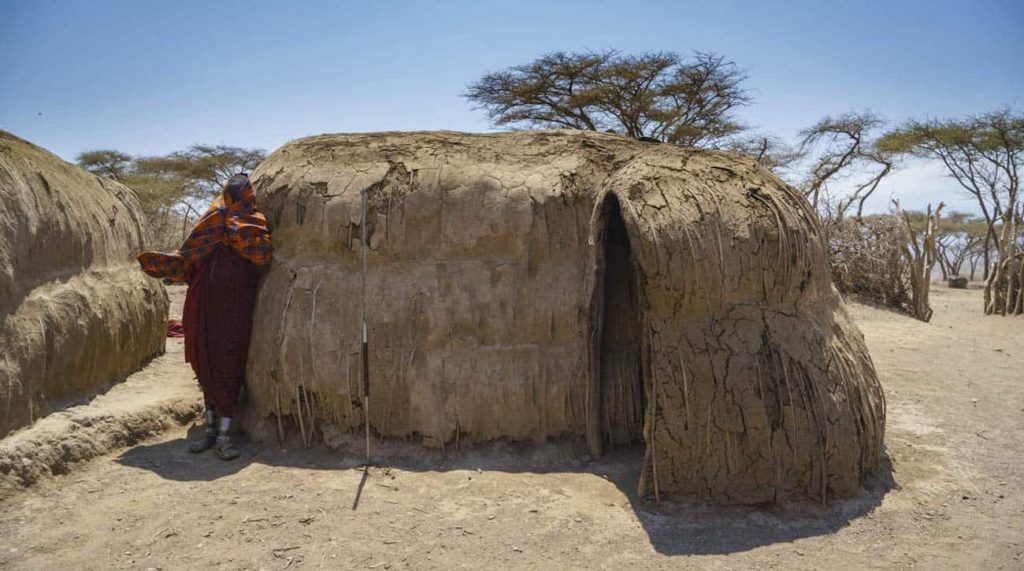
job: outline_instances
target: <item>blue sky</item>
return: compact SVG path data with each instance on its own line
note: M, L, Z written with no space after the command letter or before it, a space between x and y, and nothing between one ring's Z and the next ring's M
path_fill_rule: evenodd
M203 143L275 148L293 138L325 132L436 129L490 131L485 117L460 96L467 84L485 72L524 62L548 51L614 48L625 50L715 51L746 69L755 103L739 115L744 122L792 142L797 131L827 114L869 109L894 122L911 117L948 117L1024 105L1024 3L1020 0L916 1L582 2L493 1L403 2L201 2L0 0L0 126L70 159L85 149L115 148L134 154L160 154ZM943 198L956 207L969 207L937 167L911 164L885 184L873 206L884 209L892 193L912 207Z

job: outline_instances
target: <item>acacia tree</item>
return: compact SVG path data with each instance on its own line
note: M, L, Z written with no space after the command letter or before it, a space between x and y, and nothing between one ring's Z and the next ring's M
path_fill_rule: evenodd
M136 158L135 169L138 174L160 182L166 187L180 188L181 192L173 208L181 215L181 233L183 238L189 227L202 213L211 200L220 193L224 185L231 176L240 172L251 172L266 157L263 149L250 149L220 145L216 146L194 145L188 149L161 156Z
M131 171L134 159L131 155L118 151L106 149L81 152L76 158L76 163L84 169L95 174L120 181Z
M894 171L894 157L891 151L877 147L875 134L885 123L869 110L861 113L848 113L834 117L828 116L801 132L801 150L814 159L810 171L799 185L815 209L829 219L841 221L851 208L855 207L856 220L862 219L865 202L877 189L882 180ZM851 190L840 195L829 195L830 184L844 178L852 171L864 172L863 179L854 182Z
M938 263L944 279L961 276L966 263L971 269L970 280L974 279L976 261L981 255L981 248L988 230L984 220L972 214L954 211L944 216L941 227L936 238L936 246L938 257Z
M793 151L797 157L786 173L797 189L803 193L818 215L828 252L833 281L842 294L852 294L918 316L918 306L915 302L920 296L910 276L916 260L906 254L911 244L904 217L892 214L864 216L865 203L896 168L896 155L877 147L876 140L885 123L871 111L827 116L800 132L801 140L799 148Z
M117 180L133 189L139 198L155 248L168 249L176 247L187 233L191 225L215 196L219 193L230 176L239 172L251 172L263 159L265 154L263 150L224 146L194 145L188 149L161 156L135 157L119 151L106 149L89 151L79 154L76 160L80 166L96 174Z
M194 145L183 151L178 151L164 156L146 157L137 160L137 165L140 170L166 176L175 176L190 181L196 196L208 199L218 195L229 178L240 172L250 172L264 160L266 153L261 149L250 149L220 145L215 146L203 145Z
M687 146L715 147L745 128L733 116L734 110L752 101L743 86L746 76L736 65L713 53L696 52L689 61L672 52L655 52L624 56L616 51L578 53L557 52L544 55L529 63L487 74L469 86L464 97L485 110L494 125L566 128L614 132L637 138L646 138Z
M1017 223L1020 217L1019 172L1024 164L1024 116L1007 111L999 111L961 120L910 121L885 135L879 145L891 152L908 153L941 161L950 176L977 202L987 225L987 232L982 252L985 270L985 313L1008 314L1014 299L1018 298L1021 281L1011 272L1018 257Z

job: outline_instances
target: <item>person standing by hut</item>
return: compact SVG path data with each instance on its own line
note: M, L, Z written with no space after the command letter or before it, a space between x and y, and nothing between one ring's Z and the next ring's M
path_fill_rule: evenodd
M231 421L244 377L252 324L252 317L259 274L269 266L271 259L271 237L265 216L257 209L254 192L247 174L233 175L226 184L222 194L199 220L178 251L169 253L146 251L137 256L142 269L151 276L188 284L183 315L186 361L190 363L202 389L205 403L205 429L202 436L189 444L190 452L199 453L214 447L219 458L230 461L241 454L230 440Z

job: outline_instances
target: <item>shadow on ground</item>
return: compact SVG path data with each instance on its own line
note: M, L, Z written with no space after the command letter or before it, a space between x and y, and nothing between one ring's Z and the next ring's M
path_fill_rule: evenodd
M616 449L598 461L586 462L580 445L567 442L536 445L499 442L468 451L444 454L424 449L416 444L374 440L374 464L369 475L389 467L410 472L476 470L539 474L556 473L590 474L613 483L628 501L655 549L663 555L699 555L736 553L764 546L834 533L875 509L890 490L897 489L889 456L884 454L879 469L866 483L858 498L835 501L826 507L816 504L792 504L784 506L724 507L695 502L664 499L659 506L651 500L640 500L636 493L643 451L639 446ZM255 446L244 440L238 444L243 453L239 459L229 462L219 460L211 451L196 455L187 452L187 441L198 436L202 430L193 426L186 438L137 446L124 452L117 460L119 464L153 472L166 479L177 481L213 481L239 472L254 463L293 469L362 472L364 463L362 442L357 436L350 439L339 450L331 450L321 445L306 449L300 443L278 446ZM358 509L367 479L364 473L356 489L353 509Z

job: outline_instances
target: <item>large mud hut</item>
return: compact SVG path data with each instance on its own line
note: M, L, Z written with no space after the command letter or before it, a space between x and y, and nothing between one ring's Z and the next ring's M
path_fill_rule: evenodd
M368 260L366 310L369 315L373 380L370 425L381 436L420 438L428 446L504 439L542 441L552 438L580 438L595 453L635 441L646 445L641 492L677 493L722 503L754 503L851 495L878 462L884 433L885 401L864 342L832 285L818 222L803 198L754 161L725 153L691 150L591 132L545 131L480 135L443 132L317 136L295 141L274 152L253 175L259 201L274 229L275 261L259 292L248 376L251 412L266 426L283 427L289 417L307 438L316 430L359 430L365 416L360 404L360 193L368 194Z
M0 130L0 437L44 415L54 406L90 394L137 369L148 358L164 350L168 301L162 285L138 271L134 256L143 247L146 238L140 205L134 193L119 183L87 173L43 149Z

